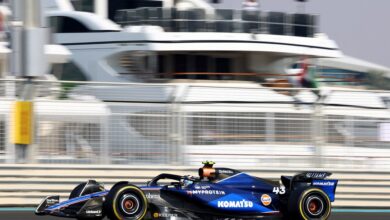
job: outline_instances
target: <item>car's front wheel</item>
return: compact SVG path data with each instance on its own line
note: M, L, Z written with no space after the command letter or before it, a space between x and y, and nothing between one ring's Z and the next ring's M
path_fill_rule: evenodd
M292 219L307 220L327 220L331 213L331 203L326 193L322 190L318 188L312 187L308 187L306 188L301 188L293 191L289 197L288 206L288 217Z
M145 217L147 210L147 199L145 195L141 189L133 185L129 184L125 184L116 186L112 189L110 191L106 198L105 205L105 210L109 219L114 220L140 220Z

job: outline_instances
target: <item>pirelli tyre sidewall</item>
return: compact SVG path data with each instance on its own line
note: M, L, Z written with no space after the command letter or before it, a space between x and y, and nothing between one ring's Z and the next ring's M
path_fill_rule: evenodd
M326 220L330 217L331 211L331 203L329 198L327 194L322 190L318 188L312 187L308 187L304 188L300 188L293 191L290 196L288 203L288 219L311 220Z
M112 188L106 198L105 205L105 210L109 219L114 220L140 220L144 218L147 212L147 205L148 207L147 199L145 195L141 189L133 185L129 184L124 184Z

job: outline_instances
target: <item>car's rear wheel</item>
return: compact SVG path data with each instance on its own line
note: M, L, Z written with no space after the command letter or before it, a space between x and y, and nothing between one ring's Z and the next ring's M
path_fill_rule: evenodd
M309 220L327 220L331 213L331 203L326 193L322 190L318 188L312 187L308 187L306 188L301 188L293 191L290 196L288 204L288 214L290 219Z
M147 206L148 206L146 197L142 190L135 186L130 184L124 184L116 186L112 189L110 191L106 198L105 206L105 210L109 219L114 220L140 220L144 218L147 212Z

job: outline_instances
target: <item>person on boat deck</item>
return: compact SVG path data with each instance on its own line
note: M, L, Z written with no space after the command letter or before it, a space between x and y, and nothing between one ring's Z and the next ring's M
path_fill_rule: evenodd
M257 0L245 0L242 4L243 6L243 10L254 11L259 10L259 2L258 4Z

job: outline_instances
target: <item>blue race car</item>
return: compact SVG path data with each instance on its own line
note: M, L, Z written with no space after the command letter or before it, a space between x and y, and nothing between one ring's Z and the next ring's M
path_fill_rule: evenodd
M161 174L155 177L144 186L138 187L127 182L118 182L109 190L105 190L102 185L93 180L79 184L71 193L68 201L59 202L59 196L50 196L44 199L34 212L38 215L49 215L82 219L103 219L106 215L110 220L171 219L202 219L206 220L229 219L263 219L267 217L300 220L307 220L311 219L322 220L328 219L331 213L331 204L335 199L335 192L338 180L326 179L332 173L324 172L305 172L292 176L282 176L280 181L273 181L252 176L236 170L227 168L213 168L214 162L205 162L203 167L199 169L199 177L173 175L175 174Z

